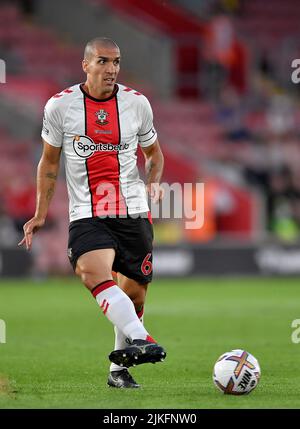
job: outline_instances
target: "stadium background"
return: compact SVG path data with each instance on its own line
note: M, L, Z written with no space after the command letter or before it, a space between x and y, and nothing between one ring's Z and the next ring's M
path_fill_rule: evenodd
M292 320L297 319L298 277L300 270L300 180L299 87L291 81L293 59L300 58L300 3L296 0L274 0L266 2L258 0L74 0L4 1L0 2L0 57L6 63L6 83L0 83L0 172L0 271L2 279L0 286L0 316L12 330L7 333L7 344L0 345L5 373L0 381L5 406L98 406L95 398L85 403L71 394L60 403L59 397L48 396L57 366L61 368L56 386L60 393L64 388L63 375L74 377L67 365L67 357L52 355L47 347L55 342L57 348L64 344L72 356L75 330L83 344L91 318L98 324L107 352L111 346L111 333L106 326L103 332L91 302L82 298L84 293L72 273L66 254L68 218L68 206L63 165L45 228L36 235L31 253L16 247L22 235L22 225L33 215L35 204L35 182L36 166L41 153L40 133L44 103L54 94L85 79L81 69L82 52L86 41L98 35L113 38L121 48L122 64L119 81L144 93L151 102L156 126L165 157L164 181L168 183L205 183L205 224L200 230L185 230L184 219L155 220L155 281L149 299L149 323L164 339L176 322L176 336L169 338L168 351L176 351L176 343L200 334L191 347L194 353L189 368L198 368L197 350L201 350L202 369L190 389L181 391L187 401L163 402L167 407L238 406L215 399L210 380L201 385L201 374L206 377L214 360L229 347L250 347L253 354L271 364L270 378L259 392L259 401L239 402L240 406L280 406L284 393L271 403L268 389L280 382L271 378L275 371L284 379L292 376L293 365L280 374L281 360L275 365L271 358L285 348L284 358L291 363L299 349L290 340ZM187 372L178 355L175 367L169 369L185 387ZM47 353L51 382L43 382L44 367L35 372ZM188 332L181 331L182 310L196 318L187 320ZM294 401L283 406L298 406L294 385L289 378L289 394L295 395ZM80 361L86 359L87 353L82 345L75 353ZM128 398L120 406L144 406L146 402L133 402ZM12 356L19 355L23 364L10 367ZM110 392L109 399L103 406L116 406ZM86 386L77 380L79 397ZM90 344L99 341L93 334L89 332ZM150 368L142 368L145 379L150 375ZM196 403L198 382L202 401ZM146 406L161 406L159 398ZM164 372L159 368L157 381L164 378ZM19 399L19 385L23 386L23 396ZM46 350L36 346L44 344L46 335ZM68 301L67 296L73 296L72 306ZM80 320L75 320L79 313L85 316ZM35 381L30 378L32 372L37 375ZM97 389L96 380L90 392ZM57 313L57 321L53 315L53 307ZM98 343L97 353L103 354Z

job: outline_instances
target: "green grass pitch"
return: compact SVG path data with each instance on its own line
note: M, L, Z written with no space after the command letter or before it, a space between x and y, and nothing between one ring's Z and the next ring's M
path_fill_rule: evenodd
M7 342L0 345L0 408L100 408L105 409L128 408L187 408L192 409L215 408L300 408L300 344L294 344L291 340L292 329L291 324L294 319L300 319L300 285L298 279L228 279L195 279L157 280L150 286L145 315L145 323L149 331L167 350L167 359L163 363L142 365L132 369L132 375L144 386L140 389L121 390L108 388L106 384L109 363L107 357L113 347L113 329L100 310L92 297L75 277L70 279L56 279L38 282L30 281L1 281L0 286L0 319L5 320ZM218 392L212 383L212 368L219 355L234 348L244 348L259 360L262 371L262 377L257 389L247 396L225 396Z

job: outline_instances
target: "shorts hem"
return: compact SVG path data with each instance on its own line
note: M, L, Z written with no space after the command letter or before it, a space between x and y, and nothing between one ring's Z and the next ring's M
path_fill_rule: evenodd
M135 281L142 285L148 284L152 282L152 275L150 280L148 279L133 275L132 274L124 271L118 270L116 271L118 272L130 279Z
M73 268L73 269L75 273L76 267L77 262L79 258L79 257L91 251L105 249L114 249L116 252L117 248L115 245L107 246L109 245L97 245L85 250L83 250L77 253L75 257L73 257L70 259L69 260Z

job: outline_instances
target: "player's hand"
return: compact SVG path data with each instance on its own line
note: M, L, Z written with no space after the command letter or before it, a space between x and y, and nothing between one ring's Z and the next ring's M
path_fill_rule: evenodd
M26 248L28 250L30 250L32 245L32 238L34 233L36 232L44 225L45 221L44 219L39 219L35 217L31 218L27 223L25 223L23 227L24 235L23 239L18 243L18 246L22 246L25 242Z
M164 195L164 190L159 183L149 183L151 184L147 184L146 187L147 191L150 196L150 197L153 202L153 203L157 203L163 199Z

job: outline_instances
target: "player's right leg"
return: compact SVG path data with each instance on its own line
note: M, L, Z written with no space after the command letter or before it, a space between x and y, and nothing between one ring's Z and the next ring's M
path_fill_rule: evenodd
M75 273L81 278L82 282L93 295L106 317L132 341L137 339L141 339L145 340L151 338L137 316L134 306L131 300L116 284L112 277L111 272L115 254L114 249L97 249L83 254L77 260Z
M85 253L78 258L76 266L76 274L81 277L82 282L92 293L107 318L130 340L130 344L122 350L112 352L109 357L111 361L120 366L128 367L150 362L154 363L164 359L165 353L161 346L156 344L141 322L136 312L133 302L124 291L120 289L112 279L112 266L115 255L114 249L99 249Z

